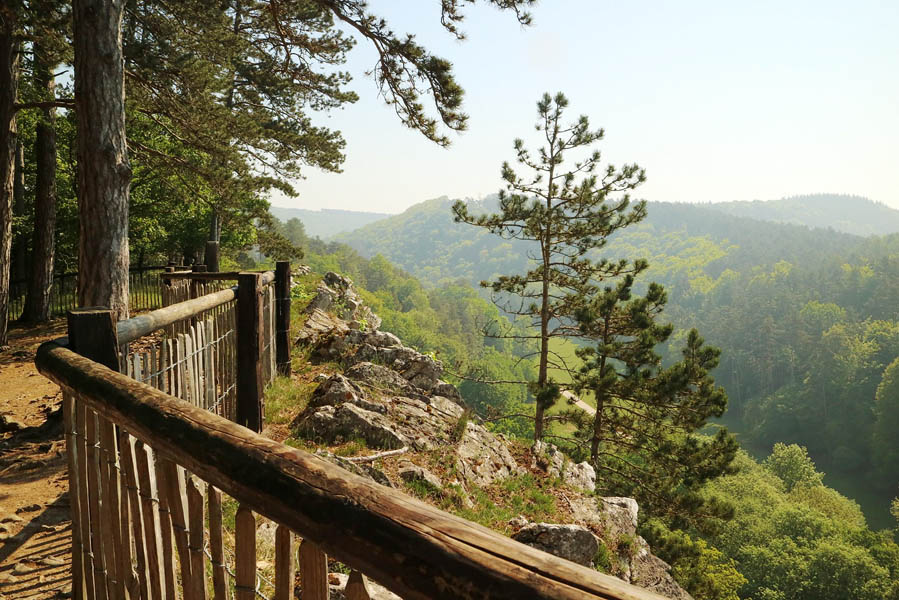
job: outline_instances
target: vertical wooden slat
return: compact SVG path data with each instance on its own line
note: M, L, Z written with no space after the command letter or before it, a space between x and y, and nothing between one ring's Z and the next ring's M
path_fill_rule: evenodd
M165 597L173 600L176 596L176 575L175 554L173 546L173 532L172 515L168 499L167 490L169 486L165 471L162 466L162 460L158 456L151 466L155 471L160 529L160 539L162 568L165 578Z
M108 524L104 529L104 535L108 541L107 546L110 550L105 557L112 582L112 597L117 598L126 598L128 576L131 572L130 549L123 546L121 536L121 496L122 488L119 473L119 464L114 425L110 421L99 417L101 455L103 460L104 497L108 502L103 512Z
M226 600L228 585L225 564L222 527L222 493L211 485L207 485L207 493L209 512L209 523L210 549L213 578L214 600Z
M108 525L103 511L104 505L100 475L99 439L97 433L97 415L92 411L85 408L85 415L87 450L86 462L88 489L88 500L90 511L90 530L92 547L94 574L94 595L92 600L100 600L109 597L106 566L106 560L109 550L105 545L104 527Z
M303 600L328 600L329 596L327 556L319 547L305 538L301 543L299 551L300 574L302 582Z
M193 478L188 478L187 483L187 499L189 510L189 519L191 524L190 535L190 559L192 580L191 584L192 600L205 600L207 596L206 591L206 577L204 549L205 518L204 511L204 498L201 490Z
M76 429L75 411L79 409L78 404L71 393L63 392L63 414L68 466L69 498L72 523L72 573L73 595L76 599L88 599L86 584L85 559L85 550L82 543L83 519L83 509L80 500L81 481L78 456L80 452L78 433Z
M185 401L188 396L187 390L188 386L185 369L185 337L183 333L177 333L175 340L176 349L173 357L176 362L176 368L174 369L178 383L177 387L178 389L177 397Z
M149 354L150 372L151 376L147 382L151 386L159 390L159 367L156 346L154 345L149 348Z
M198 526L202 529L203 523L191 523L188 518L187 503L184 481L184 470L171 461L157 457L157 466L164 474L165 487L160 487L160 496L166 498L174 531L174 539L178 552L182 585L185 591L190 590L192 581L191 560L189 554L189 528ZM188 597L187 592L184 597Z
M158 496L154 470L150 466L150 449L139 441L134 448L137 461L139 487L138 488L142 506L144 543L149 576L149 586L151 598L167 600L165 584L166 575L163 571L164 564L162 558L163 548L159 512L157 508Z
M212 318L205 320L206 336L206 348L204 352L206 364L206 379L205 383L206 387L206 408L209 409L214 405L215 399L215 380L216 374L215 370L213 341L215 340L213 322Z
M345 593L347 600L370 600L370 596L367 589L367 585L364 576L357 571L352 571L349 577L345 591Z
M189 387L189 400L194 406L199 406L197 377L198 375L196 367L196 330L194 325L190 324L188 328L188 332L185 337L186 345L185 351L186 359L186 366L188 375Z
M295 575L295 548L293 531L282 525L278 525L276 532L275 565L275 593L274 600L292 600Z
M129 545L133 534L133 536L137 567L137 576L140 599L146 600L150 599L149 568L145 548L146 548L144 530L143 508L139 496L135 446L136 440L126 432L122 431L119 437L119 444L122 454L122 465L125 478L128 500L128 515L130 522L131 532L123 532L123 540L127 538Z
M237 510L235 528L235 580L236 600L255 600L256 568L256 523L252 510L242 504Z

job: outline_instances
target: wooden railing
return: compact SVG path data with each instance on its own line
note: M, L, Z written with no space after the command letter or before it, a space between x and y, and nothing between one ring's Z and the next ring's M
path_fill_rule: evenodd
M238 290L231 288L114 325L109 311L87 310L71 314L69 337L41 345L35 361L40 371L62 387L73 526L73 590L76 598L163 600L224 600L287 599L295 597L298 562L303 600L328 599L328 556L352 569L345 595L353 600L369 598L362 572L405 599L446 598L504 598L660 600L660 596L532 548L348 472L317 457L266 438L226 418L119 372L120 346L184 319L194 318L237 297L261 297L261 276L239 278ZM273 570L258 564L257 514L276 523ZM235 502L233 537L224 526ZM296 553L297 536L303 539Z

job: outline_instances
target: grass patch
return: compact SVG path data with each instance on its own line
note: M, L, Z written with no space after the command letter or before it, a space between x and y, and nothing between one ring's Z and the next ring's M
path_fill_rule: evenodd
M543 483L530 474L526 474L505 479L485 489L472 487L469 495L474 506L468 507L458 505L456 500L451 497L444 499L441 508L448 510L465 519L476 522L489 528L509 534L511 530L507 522L521 514L530 521L538 522L553 521L559 512L556 497L542 487Z
M291 422L307 405L318 383L278 376L265 390L265 420L267 424L285 424Z

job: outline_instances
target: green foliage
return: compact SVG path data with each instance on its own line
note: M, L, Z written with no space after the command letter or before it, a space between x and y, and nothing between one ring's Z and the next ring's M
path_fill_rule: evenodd
M743 453L738 456L739 472L710 482L705 493L719 495L735 506L735 517L728 527L716 533L701 536L707 543L735 562L746 583L739 589L739 597L748 599L777 598L804 600L859 598L867 600L898 598L897 575L899 571L899 548L889 532L876 533L868 530L858 505L836 492L817 483L820 474L808 471L809 461L801 449L777 448L778 457L760 465ZM768 465L789 465L782 471L791 474L787 480L795 480L795 463L801 464L799 481L789 492L783 480ZM677 571L680 558L670 555Z
M799 486L809 487L821 486L824 474L817 471L813 462L808 456L806 448L795 444L775 443L772 452L763 463L765 467L782 481L787 491L792 491Z
M533 243L540 249L523 273L502 274L480 285L491 290L493 300L505 313L525 319L532 327L528 337L538 343L537 359L535 438L543 436L544 414L558 396L549 384L549 368L566 369L550 351L550 339L579 336L574 324L575 314L586 299L596 292L603 281L640 272L646 268L645 261L590 260L588 254L602 248L613 233L645 218L645 202L638 202L631 208L629 192L645 181L645 172L635 164L599 169L601 153L594 149L572 159L571 154L586 151L605 136L602 129L591 130L588 118L583 115L569 125L561 122L569 101L561 92L552 97L546 93L537 103L537 129L547 143L534 154L525 148L523 139L513 141L518 163L528 172L522 177L505 161L502 166L502 177L507 187L498 194L499 212L492 214L472 214L464 201L453 204L454 220L480 227L504 240ZM508 332L496 330L490 334L500 338L510 336Z

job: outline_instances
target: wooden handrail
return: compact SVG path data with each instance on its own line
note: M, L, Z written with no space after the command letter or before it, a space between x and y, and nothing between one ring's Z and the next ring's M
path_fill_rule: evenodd
M366 574L408 600L434 598L508 598L640 600L664 600L662 596L526 546L483 527L447 513L398 492L352 474L317 457L266 438L214 414L177 399L79 355L57 342L47 342L38 349L35 361L40 371L103 417L119 425L159 452L264 516L314 542L338 560Z
M241 274L246 272L169 272L162 275L162 279L170 279L174 280L178 279L195 280L201 281L206 280L237 280ZM271 271L262 272L263 278L263 285L267 285L275 281L275 273Z
M131 342L168 325L199 314L204 311L212 309L236 298L237 292L237 286L233 286L224 290L152 311L117 323L116 327L119 344L123 344Z

